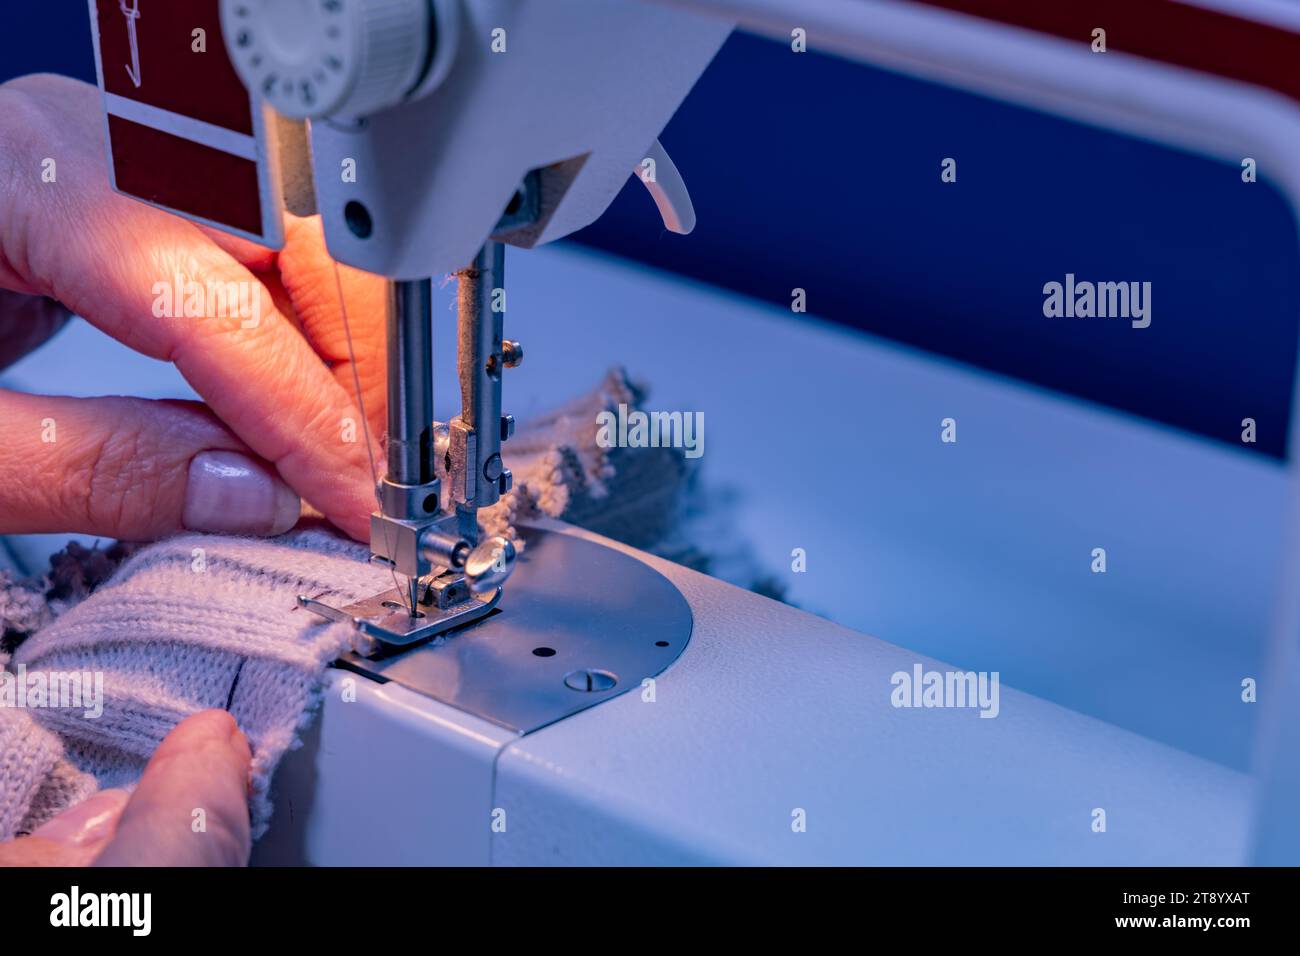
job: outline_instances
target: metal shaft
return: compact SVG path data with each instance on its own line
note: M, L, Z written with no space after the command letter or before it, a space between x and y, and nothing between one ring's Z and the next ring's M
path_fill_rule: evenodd
M470 268L459 274L458 301L458 367L462 401L462 407L458 422L453 424L453 440L458 446L453 456L463 468L463 474L458 476L453 489L458 511L466 517L465 532L470 532L472 513L497 502L511 481L500 456L502 438L501 379L504 366L503 345L503 315L497 300L497 290L504 290L504 246L489 240L480 251ZM470 540L476 540L476 526Z
M404 485L423 485L433 480L433 388L431 310L432 296L430 279L388 282L387 334L388 402L387 478L391 482Z

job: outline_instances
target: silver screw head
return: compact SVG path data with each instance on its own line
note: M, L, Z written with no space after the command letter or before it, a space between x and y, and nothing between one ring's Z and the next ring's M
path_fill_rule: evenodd
M506 368L515 368L522 364L524 357L524 352L521 343L515 340L505 340L502 345L503 362Z
M498 535L483 540L471 551L465 562L464 573L471 590L476 594L483 594L492 591L504 584L512 572L516 559L516 548L507 538Z

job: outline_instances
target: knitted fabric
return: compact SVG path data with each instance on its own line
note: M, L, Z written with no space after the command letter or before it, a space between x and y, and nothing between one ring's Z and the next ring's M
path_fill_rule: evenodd
M72 565L62 556L62 581L45 580L43 588L0 577L0 628L17 647L6 667L13 676L102 675L102 714L91 717L84 706L0 707L0 842L29 831L98 788L133 785L162 738L184 717L207 708L227 708L249 739L253 755L250 805L255 837L264 831L270 819L270 784L275 767L309 720L325 667L351 646L352 628L324 620L296 605L298 595L307 594L338 607L394 587L392 573L368 562L368 549L320 527L306 527L272 540L186 534L143 548L125 560L110 578L112 567L84 549ZM617 369L588 395L530 424L506 446L507 463L515 474L515 488L501 503L480 513L485 531L515 536L515 523L543 515L567 520L648 549L669 537L688 478L687 462L679 448L605 449L595 443L597 412L640 403L643 394ZM91 568L80 577L73 565Z
M19 645L8 668L18 678L52 681L55 674L93 675L102 681L102 714L90 717L84 700L75 706L51 699L43 706L0 710L5 729L0 839L28 831L99 786L129 786L137 780L151 754L174 725L188 715L209 708L227 708L248 737L253 754L250 800L255 832L261 833L269 819L269 777L306 718L324 667L348 648L352 630L297 608L297 594L307 593L333 603L351 603L392 586L391 576L367 562L367 549L327 531L309 528L270 541L201 535L180 535L141 551L93 594Z

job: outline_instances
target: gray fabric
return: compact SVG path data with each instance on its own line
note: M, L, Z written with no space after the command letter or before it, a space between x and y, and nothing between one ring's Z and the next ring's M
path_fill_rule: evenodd
M206 708L228 708L248 737L254 754L250 802L255 836L266 830L270 814L269 789L274 768L309 720L325 667L349 647L353 631L298 608L296 598L302 592L337 605L359 600L393 586L392 573L368 563L368 549L322 528L309 526L272 540L184 534L128 554L123 548L62 555L48 580L35 585L0 576L0 623L13 659L0 662L12 675L102 674L103 713L89 718L84 707L0 707L0 841L29 831L99 787L132 785L162 738L184 717ZM650 550L671 535L690 473L679 448L606 449L596 446L596 413L623 403L636 407L644 395L616 369L591 393L522 429L506 447L507 463L515 473L515 489L499 505L480 514L485 530L515 536L515 524L540 515L567 520Z
M98 788L93 776L80 772L66 760L62 744L56 735L40 726L24 710L0 708L0 842L29 831L65 807L77 802Z
M102 681L102 714L89 717L87 700L73 707L66 700L18 709L1 708L13 752L23 754L22 770L13 759L4 778L8 832L0 831L0 839L30 830L89 791L84 785L49 788L63 759L104 787L132 785L162 738L185 716L209 708L228 708L248 737L254 755L250 800L256 833L267 825L269 777L309 712L322 669L348 647L351 631L345 626L327 623L295 606L299 592L334 602L349 603L392 585L383 571L366 563L366 549L323 530L305 530L270 541L186 534L149 547L127 561L109 582L18 646L8 667L16 679L53 681L52 674L74 674ZM22 748L21 718L26 718L33 743ZM38 786L19 780L24 772L43 775Z

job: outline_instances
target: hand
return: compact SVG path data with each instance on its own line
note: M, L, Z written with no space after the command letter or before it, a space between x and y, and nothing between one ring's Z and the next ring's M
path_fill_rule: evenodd
M286 247L278 253L197 225L112 192L108 179L99 91L83 83L56 76L29 76L0 85L0 369L56 332L71 311L137 351L175 364L205 403L112 397L79 399L0 393L0 533L75 532L146 541L181 529L271 535L287 530L299 517L299 495L354 538L366 538L374 491L334 278L318 218L286 217ZM340 266L371 437L381 437L385 413L384 284L376 277ZM185 317L186 288L214 289L219 283L258 307L242 312L208 298L200 317ZM54 161L54 182L42 181L47 159Z
M50 821L29 835L0 845L0 866L246 866L251 847L247 799L250 758L249 745L228 712L212 710L193 715L177 725L159 746L133 793L113 789L99 792ZM203 810L203 829L195 828L195 810Z

